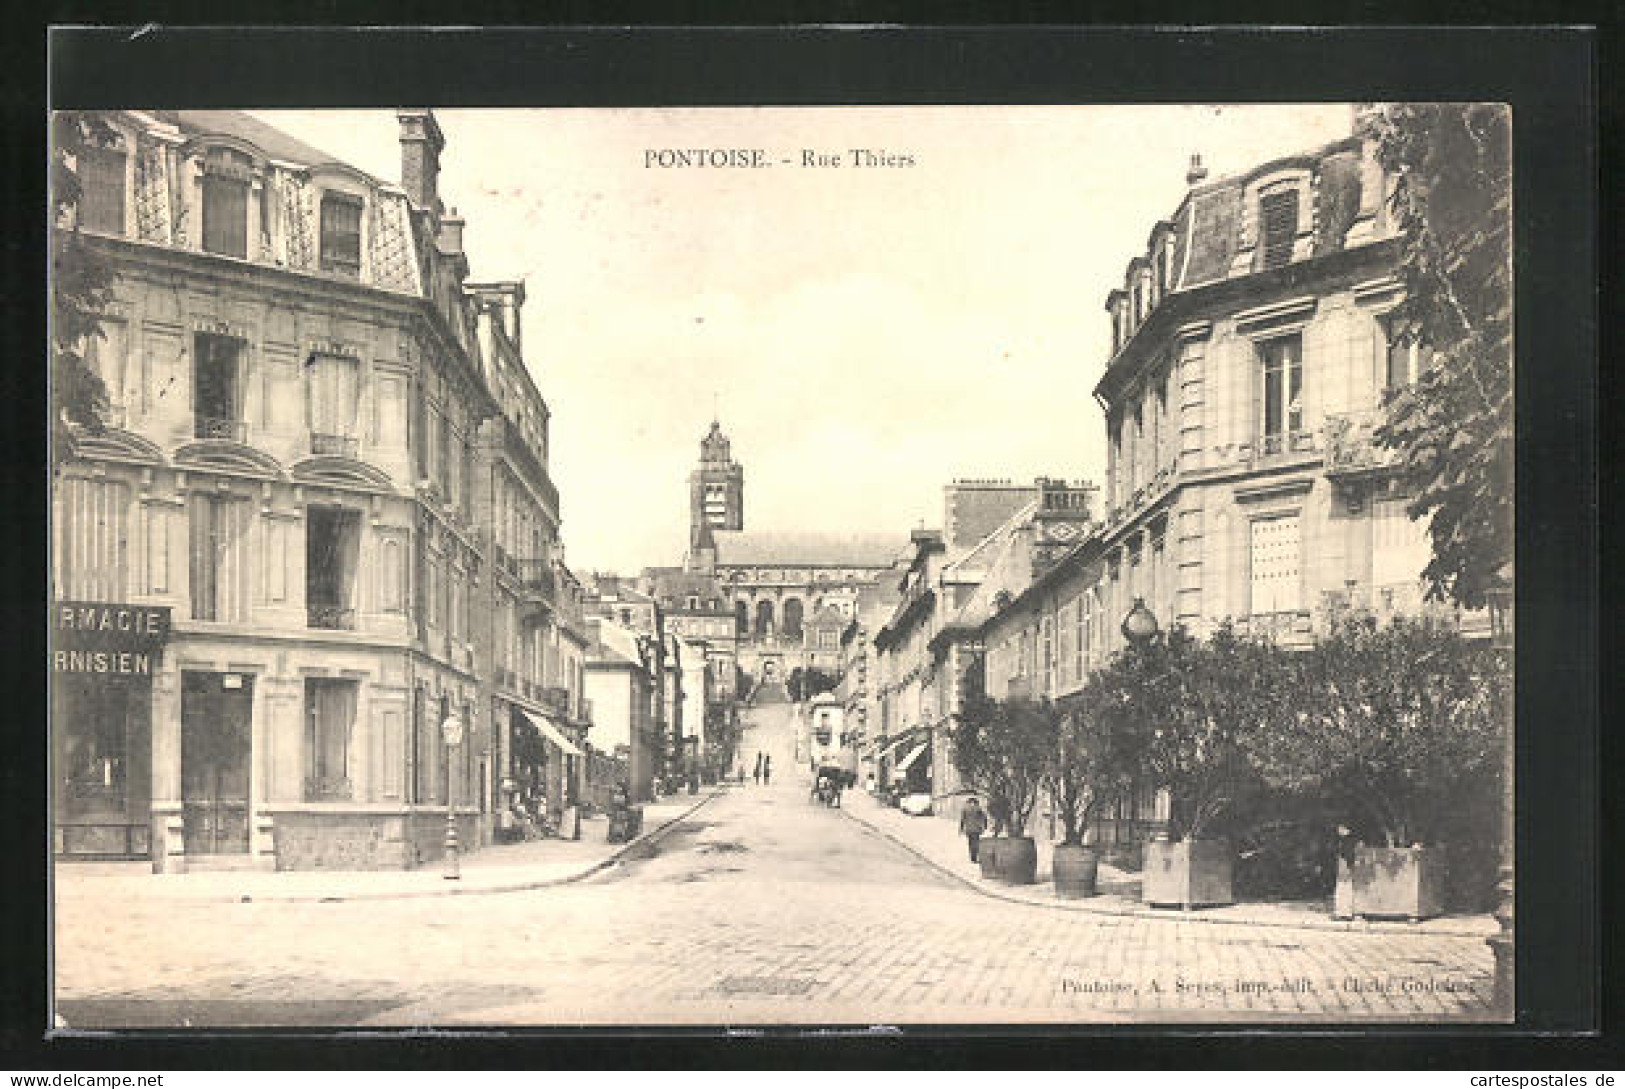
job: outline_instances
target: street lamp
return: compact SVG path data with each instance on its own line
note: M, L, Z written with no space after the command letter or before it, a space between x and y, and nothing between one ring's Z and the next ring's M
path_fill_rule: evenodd
M1159 626L1155 616L1140 597L1135 597L1133 605L1123 619L1120 630L1127 641L1139 650L1145 648L1158 633Z
M445 843L445 862L443 878L449 880L460 880L460 865L455 810L455 796L456 776L454 772L454 752L463 739L464 727L463 720L455 714L449 714L441 724L442 737L447 749L447 819Z
M1499 924L1499 932L1487 939L1495 958L1495 1009L1516 1016L1515 989L1515 789L1516 751L1515 722L1506 724L1503 743L1503 808L1501 824L1501 847L1497 886L1498 902L1494 915ZM1491 645L1501 653L1503 669L1514 669L1514 569L1510 562L1497 573L1494 584L1487 592L1491 629Z

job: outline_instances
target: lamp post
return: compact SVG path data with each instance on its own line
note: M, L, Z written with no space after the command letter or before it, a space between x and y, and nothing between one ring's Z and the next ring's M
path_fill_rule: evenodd
M1143 598L1136 596L1119 629L1136 654L1144 654L1152 644L1159 632L1159 624L1154 614L1145 604ZM1166 841L1168 837L1168 830L1165 824L1155 837L1158 841Z
M1502 773L1503 777L1500 856L1497 887L1498 901L1494 916L1499 924L1498 932L1487 939L1495 958L1494 994L1495 1008L1502 1013L1516 1017L1515 966L1515 793L1516 750L1514 722L1508 722L1504 731ZM1491 626L1491 643L1501 654L1503 668L1514 669L1514 611L1513 568L1510 563L1498 573L1495 586L1487 592Z
M462 742L464 730L463 720L455 714L450 714L442 721L441 730L447 753L447 819L445 843L445 861L443 878L449 880L460 880L460 864L455 810L456 796L456 777L453 766L455 749Z
M1132 607L1123 619L1120 630L1127 641L1139 651L1147 647L1159 632L1159 625L1155 616L1145 604L1143 598L1136 596Z

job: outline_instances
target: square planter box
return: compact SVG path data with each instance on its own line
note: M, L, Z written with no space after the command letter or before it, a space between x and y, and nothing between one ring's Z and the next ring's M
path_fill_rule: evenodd
M1402 918L1417 921L1441 914L1446 862L1444 849L1436 847L1357 847L1351 870L1352 897L1351 914L1366 917Z
M1145 845L1141 900L1150 906L1175 906L1187 909L1200 906L1222 906L1234 903L1232 888L1232 850L1227 842L1215 840L1187 840L1179 842L1151 841Z

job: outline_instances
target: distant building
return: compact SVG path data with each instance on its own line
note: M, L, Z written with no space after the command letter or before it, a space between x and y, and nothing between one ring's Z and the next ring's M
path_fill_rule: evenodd
M858 595L904 550L902 535L865 536L827 531L780 533L744 529L743 467L733 459L730 442L715 421L701 443L700 462L691 475L690 549L680 578L673 569L650 569L646 586L665 600L692 599L693 622L715 632L720 612L707 604L717 600L732 620L734 660L755 683L783 683L795 669L817 668L832 676L839 668L839 630L851 619Z
M872 639L878 667L879 735L871 732L872 758L883 786L901 780L910 792L932 792L939 813L953 813L960 785L948 742L961 704L964 672L982 651L978 628L1003 593L1027 585L1035 571L1054 561L1063 542L1074 542L1086 536L1095 486L1042 477L1026 487L1002 481L956 481L945 487L945 531L918 530L912 535L916 552L898 582L900 601Z

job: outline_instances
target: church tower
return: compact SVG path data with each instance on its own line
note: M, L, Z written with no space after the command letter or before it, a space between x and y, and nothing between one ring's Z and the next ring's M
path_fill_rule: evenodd
M719 422L713 420L708 434L701 440L699 464L690 475L691 509L690 542L690 568L714 568L716 555L713 530L743 530L743 467L732 459L729 439L721 431Z

